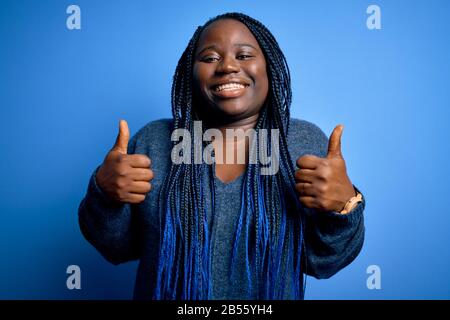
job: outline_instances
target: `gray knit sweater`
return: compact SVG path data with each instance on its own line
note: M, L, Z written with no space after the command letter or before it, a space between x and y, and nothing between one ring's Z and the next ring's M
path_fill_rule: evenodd
M154 175L152 182L152 189L141 204L135 205L115 203L109 200L96 183L95 175L98 169L96 168L90 179L86 194L79 207L79 217L80 227L85 238L111 263L117 264L132 260L139 259L139 265L134 294L134 299L151 299L155 283L159 244L159 223L158 194L165 176L170 166L172 121L165 119L150 122L131 138L129 144L128 153L145 154L151 158ZM328 278L352 262L360 252L364 239L364 229L363 214L365 203L364 197L362 202L348 214L340 215L334 212L318 212L308 209L305 236L306 274L319 278ZM255 291L247 291L245 272L239 272L239 268L244 268L244 252L239 252L236 262L237 275L242 274L242 280L231 283L227 276L230 272L230 260L241 201L241 188L244 178L241 176L230 183L224 183L216 178L215 216L212 220L211 230L213 239L212 248L212 299L255 299ZM293 163L302 155L309 154L325 157L327 153L328 138L318 126L303 120L291 119L288 140L288 144ZM285 291L284 299L292 299L293 295L288 283L292 282L287 280L288 286Z

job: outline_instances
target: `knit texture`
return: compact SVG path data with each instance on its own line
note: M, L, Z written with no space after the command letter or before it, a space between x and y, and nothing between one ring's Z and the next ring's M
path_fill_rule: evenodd
M95 177L98 167L94 171L90 179L86 194L79 207L79 221L81 230L86 239L111 263L116 264L139 259L134 295L134 299L152 299L156 277L160 238L158 195L164 178L170 167L172 120L163 119L150 122L135 134L129 142L128 153L145 154L151 158L154 177L151 190L142 203L137 205L119 204L110 200L98 186ZM329 278L354 260L361 250L364 239L364 220L363 215L365 200L363 195L363 201L347 215L341 215L335 212L319 212L307 208L305 226L305 249L303 259L303 272L317 278ZM212 299L255 299L255 288L249 288L245 274L245 261L244 252L239 252L234 267L236 272L232 280L229 276L231 271L230 261L241 203L241 191L244 174L233 181L225 184L215 177L216 193L214 217L207 216L212 238ZM289 151L294 165L299 157L310 154L326 158L328 143L328 138L318 126L305 120L291 119L288 138ZM287 278L284 299L293 299L293 293L290 284L294 280ZM237 247L244 249L244 243Z

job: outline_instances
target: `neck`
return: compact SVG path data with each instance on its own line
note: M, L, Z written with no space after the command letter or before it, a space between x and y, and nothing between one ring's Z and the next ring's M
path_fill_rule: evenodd
M245 169L245 163L247 163L249 145L251 142L252 136L247 136L247 131L256 127L259 115L255 114L246 118L215 126L215 128L221 131L222 135L222 141L214 139L212 142L215 150L216 160L218 161L216 169L220 170L222 164L232 165L237 165L236 168L240 170ZM233 132L233 130L242 130L244 134ZM239 160L239 155L244 156L244 158ZM226 133L231 129L231 135ZM231 157L231 161L227 160Z

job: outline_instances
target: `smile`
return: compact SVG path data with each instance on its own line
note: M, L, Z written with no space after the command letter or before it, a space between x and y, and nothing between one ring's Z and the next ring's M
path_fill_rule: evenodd
M249 85L245 85L240 83L229 83L220 85L214 87L214 90L215 92L230 91L247 88L246 87Z
M246 88L250 86L249 85L240 83L232 82L229 83L217 85L212 88L212 93L217 97L222 99L235 98L242 96L245 92Z

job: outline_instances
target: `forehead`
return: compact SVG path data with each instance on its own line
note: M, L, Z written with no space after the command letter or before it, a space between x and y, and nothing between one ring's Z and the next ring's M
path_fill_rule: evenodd
M257 41L250 30L242 23L236 20L232 19L222 19L212 23L206 27L201 34L198 42L197 49L198 50L207 45L231 45L245 43L250 44L260 49Z

